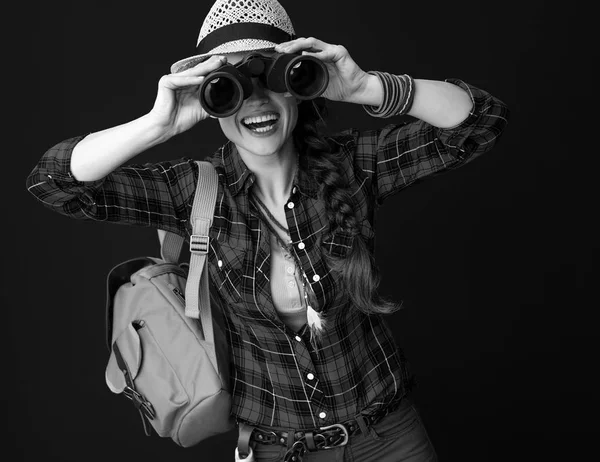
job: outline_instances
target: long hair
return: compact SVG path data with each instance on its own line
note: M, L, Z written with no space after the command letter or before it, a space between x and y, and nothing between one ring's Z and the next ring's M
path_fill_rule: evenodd
M336 257L323 250L323 254L330 269L336 276L341 285L340 289L347 293L353 305L365 314L389 314L403 307L381 297L377 291L380 281L380 275L372 254L368 249L359 229L352 192L338 169L342 162L341 154L335 150L333 142L327 140L325 118L328 114L324 97L309 101L304 101L298 105L298 119L293 134L295 142L301 157L301 166L320 186L318 196L325 203L329 224L328 234L332 235L339 228L353 235L353 244L346 257Z

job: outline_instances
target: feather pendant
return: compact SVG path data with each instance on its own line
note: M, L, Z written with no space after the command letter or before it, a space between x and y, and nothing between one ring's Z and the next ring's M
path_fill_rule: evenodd
M318 312L313 309L309 304L307 307L307 323L310 329L311 338L311 342L316 349L316 341L320 341L324 334L326 327L326 321L322 315Z
M321 332L323 329L323 320L320 313L316 312L309 304L307 307L307 321L311 329L316 330L314 331Z

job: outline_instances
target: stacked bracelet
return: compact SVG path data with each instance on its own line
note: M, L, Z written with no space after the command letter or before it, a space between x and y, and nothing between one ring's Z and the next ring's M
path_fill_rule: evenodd
M410 76L406 74L402 75L395 75L383 72L375 71L370 71L367 73L378 76L383 86L383 103L378 107L363 105L364 108L369 115L381 118L386 118L394 116L407 114L410 110L414 101L415 89L414 79Z

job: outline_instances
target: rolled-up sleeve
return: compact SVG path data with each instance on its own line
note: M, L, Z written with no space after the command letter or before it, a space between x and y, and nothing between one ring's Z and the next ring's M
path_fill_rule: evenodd
M186 236L186 225L188 221L188 207L195 191L197 175L197 166L192 159L184 158L173 161L122 166L103 178L95 181L77 181L70 171L71 155L74 148L83 137L76 137L60 142L47 151L35 166L26 179L26 186L29 192L45 206L58 213L76 219L103 221L162 229Z
M363 132L354 132L357 148L355 156L355 165L365 171L371 178L371 182L378 204L382 203L384 199L425 178L463 166L491 149L498 141L508 122L510 113L506 104L487 92L457 79L445 80L462 88L468 92L473 102L473 107L466 119L454 127L448 128L438 128L420 120L394 125L388 125L380 129Z

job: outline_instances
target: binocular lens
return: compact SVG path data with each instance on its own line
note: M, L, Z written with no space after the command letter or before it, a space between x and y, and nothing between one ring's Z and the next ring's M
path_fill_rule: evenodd
M236 111L243 100L241 93L241 88L237 82L225 76L220 76L211 80L203 86L202 101L205 105L206 110L213 115L221 115L232 113Z
M280 54L275 58L251 55L237 65L226 64L206 77L200 88L200 102L207 113L216 117L229 117L239 110L245 100L251 96L254 90L252 79L258 78L263 86L273 92L282 93L287 91L297 98L305 100L315 98L321 95L327 87L329 79L328 71L324 63L314 57L289 54Z
M303 98L312 98L321 93L328 80L325 75L325 70L321 64L314 61L305 59L297 62L289 71L287 79L288 88L298 97Z

